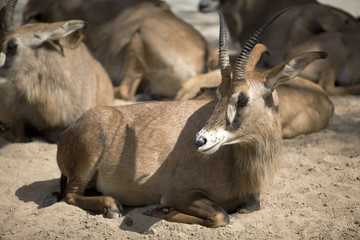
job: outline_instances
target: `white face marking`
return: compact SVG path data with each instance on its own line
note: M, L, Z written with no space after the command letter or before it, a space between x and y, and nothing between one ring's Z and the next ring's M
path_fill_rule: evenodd
M216 90L216 95L219 101L221 99L221 95L218 88Z
M234 106L237 101L239 97L239 94L241 93L236 93L232 95L230 99L230 104L234 104Z
M3 67L5 63L6 57L6 56L3 51L2 53L1 51L0 56L0 67Z
M229 104L227 108L227 116L228 120L230 123L231 124L234 120L236 113L236 106L232 105L234 104Z
M239 93L235 93L237 94L233 94L230 99L229 104L227 108L227 117L230 123L232 123L235 117L237 105L237 101L239 96Z

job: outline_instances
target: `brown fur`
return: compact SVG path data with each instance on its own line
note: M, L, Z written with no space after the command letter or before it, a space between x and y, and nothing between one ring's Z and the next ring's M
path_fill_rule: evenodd
M78 32L85 26L84 21L69 21L50 24L29 24L13 28L13 32L5 34L2 44L2 52L6 58L4 64L0 69L0 77L5 79L0 88L0 97L7 97L6 101L2 101L0 122L11 124L15 141L27 141L33 136L34 132L41 135L51 142L55 142L64 128L72 123L87 110L96 105L113 105L113 89L109 77L100 64L91 55L84 44L80 40L73 42L74 38L79 38ZM17 48L12 52L8 46L16 42Z
M161 97L172 98L180 88L183 81L199 73L204 73L211 69L217 67L217 54L215 49L191 26L175 16L165 2L152 0L121 1L117 0L80 0L76 1L70 0L57 1L53 0L30 0L24 10L24 19L29 20L34 19L47 22L70 19L82 19L88 22L90 30L86 32L87 44L94 55L103 65L108 72L116 89L116 97L126 99L133 99L136 92L149 93L155 97Z
M295 1L277 0L272 1L262 0L226 0L221 2L218 7L223 14L228 25L230 33L234 41L239 41L242 45L259 25L275 13L286 7L291 7L284 15L281 21L275 22L262 41L268 48L271 54L264 55L259 65L262 67L273 67L279 62L297 55L303 52L312 51L325 51L330 55L325 61L321 61L316 63L304 71L301 76L319 84L329 95L340 94L360 94L360 72L358 61L360 54L358 43L360 39L360 22L349 14L339 9L327 6L312 0L299 0ZM202 0L202 5L207 5L208 0ZM216 9L213 5L211 9Z
M87 112L64 132L58 144L57 161L62 174L68 178L67 186L63 195L66 202L88 210L105 213L109 217L118 217L122 212L122 204L133 207L159 203L164 207L152 209L148 214L171 221L215 227L226 226L229 222L228 214L237 211L244 213L260 209L259 196L264 180L272 176L281 155L282 143L280 119L278 111L278 97L275 88L283 82L296 76L306 65L319 58L324 58L324 53L307 53L291 59L264 73L255 72L253 68L246 68L244 81L239 81L231 76L227 64L228 55L223 34L226 31L220 31L221 45L220 64L222 71L222 83L218 86L218 100L196 100L165 102L155 102L115 107L95 107ZM91 183L104 195L90 197L84 196L85 188ZM221 29L225 28L222 20Z

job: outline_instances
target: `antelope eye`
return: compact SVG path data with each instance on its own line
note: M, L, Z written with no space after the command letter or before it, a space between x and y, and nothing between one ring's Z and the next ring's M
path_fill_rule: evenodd
M17 49L18 45L15 41L9 41L8 45L7 46L7 50L11 52L13 52Z
M237 106L242 108L246 106L249 100L249 98L246 94L242 93L239 96L237 103Z

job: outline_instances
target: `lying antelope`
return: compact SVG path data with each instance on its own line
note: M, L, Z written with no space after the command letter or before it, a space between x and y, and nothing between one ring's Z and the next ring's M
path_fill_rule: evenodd
M201 34L190 25L174 15L165 2L158 0L73 0L30 0L27 4L24 11L24 18L27 22L33 19L44 22L61 21L71 19L82 19L89 23L91 31L86 32L87 45L92 53L103 65L109 74L115 88L115 97L132 101L136 93L146 93L156 98L174 98L183 81L197 74L207 72L218 67L218 56L215 48L205 40Z
M11 125L14 141L27 141L35 134L39 134L51 142L56 142L61 132L87 110L96 105L113 105L113 89L110 79L100 63L93 58L81 40L80 32L86 25L84 21L74 20L49 24L29 24L16 27L12 26L12 21L16 0L4 0L0 2L2 15L0 34L1 38L0 67L0 121Z
M57 162L62 174L62 182L67 184L62 196L66 202L87 210L104 213L109 217L121 216L123 209L122 205L134 207L160 203L162 207L152 209L149 214L154 217L182 223L199 224L209 227L217 227L229 224L229 213L238 212L250 212L260 209L259 196L263 180L271 176L279 160L282 149L281 127L278 110L278 99L276 87L299 74L306 66L316 59L323 58L327 55L321 52L306 53L287 61L264 73L258 73L251 67L259 58L250 53L264 31L280 14L279 13L256 31L247 43L237 60L232 74L230 70L225 24L220 13L219 57L222 80L217 90L218 99L213 101L199 100L142 103L117 107L96 107L91 109L65 131L58 143ZM90 185L95 186L104 196L84 196L85 188Z
M261 67L272 67L280 62L304 52L311 51L326 51L330 56L324 61L319 61L303 71L301 76L319 84L330 95L360 94L360 69L358 66L358 59L360 59L360 52L358 47L360 39L360 21L349 14L339 9L328 6L312 0L294 0L290 2L286 0L275 0L271 1L263 0L230 0L214 1L218 3L217 7L209 0L200 0L199 7L201 11L210 11L218 8L223 14L233 40L243 44L257 27L262 22L284 7L290 5L291 7L288 12L284 14L283 21L274 23L271 30L264 38L262 42L266 45L271 53L263 56L258 65Z

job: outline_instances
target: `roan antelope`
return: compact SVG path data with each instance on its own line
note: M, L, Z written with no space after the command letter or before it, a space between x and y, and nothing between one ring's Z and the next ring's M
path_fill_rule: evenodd
M93 58L81 40L80 32L86 25L84 21L74 20L49 24L29 24L16 27L12 26L12 21L16 0L2 0L0 37L1 48L0 57L0 121L11 126L13 141L27 141L34 135L39 134L51 142L56 142L62 131L79 117L87 110L96 105L113 105L113 88L109 77L98 61Z
M115 97L132 101L136 93L146 93L156 98L173 98L181 87L181 83L190 77L200 73L205 73L218 67L218 56L215 48L205 40L203 36L189 24L175 16L165 2L158 0L64 0L30 0L27 4L24 11L24 18L27 22L33 19L44 22L61 21L72 19L81 19L89 23L89 31L85 32L88 47L93 54L103 65L109 74L115 88Z
M312 52L303 54L285 62L264 73L255 72L251 65L258 60L259 54L251 55L252 50L265 30L280 14L279 13L254 33L239 56L233 72L230 71L225 25L221 14L220 19L219 55L221 69L222 81L217 90L218 99L213 101L199 100L142 103L117 107L93 107L63 133L58 145L57 162L62 174L63 190L63 197L66 202L91 211L103 212L109 217L116 217L122 214L122 204L133 207L159 203L163 206L148 211L151 216L182 223L200 224L209 227L226 226L229 222L228 213L257 211L260 207L259 198L261 186L264 180L271 176L281 156L282 146L281 128L278 110L278 97L275 89L280 84L294 77L313 61L326 56L324 52ZM84 196L85 187L93 185L103 196Z

